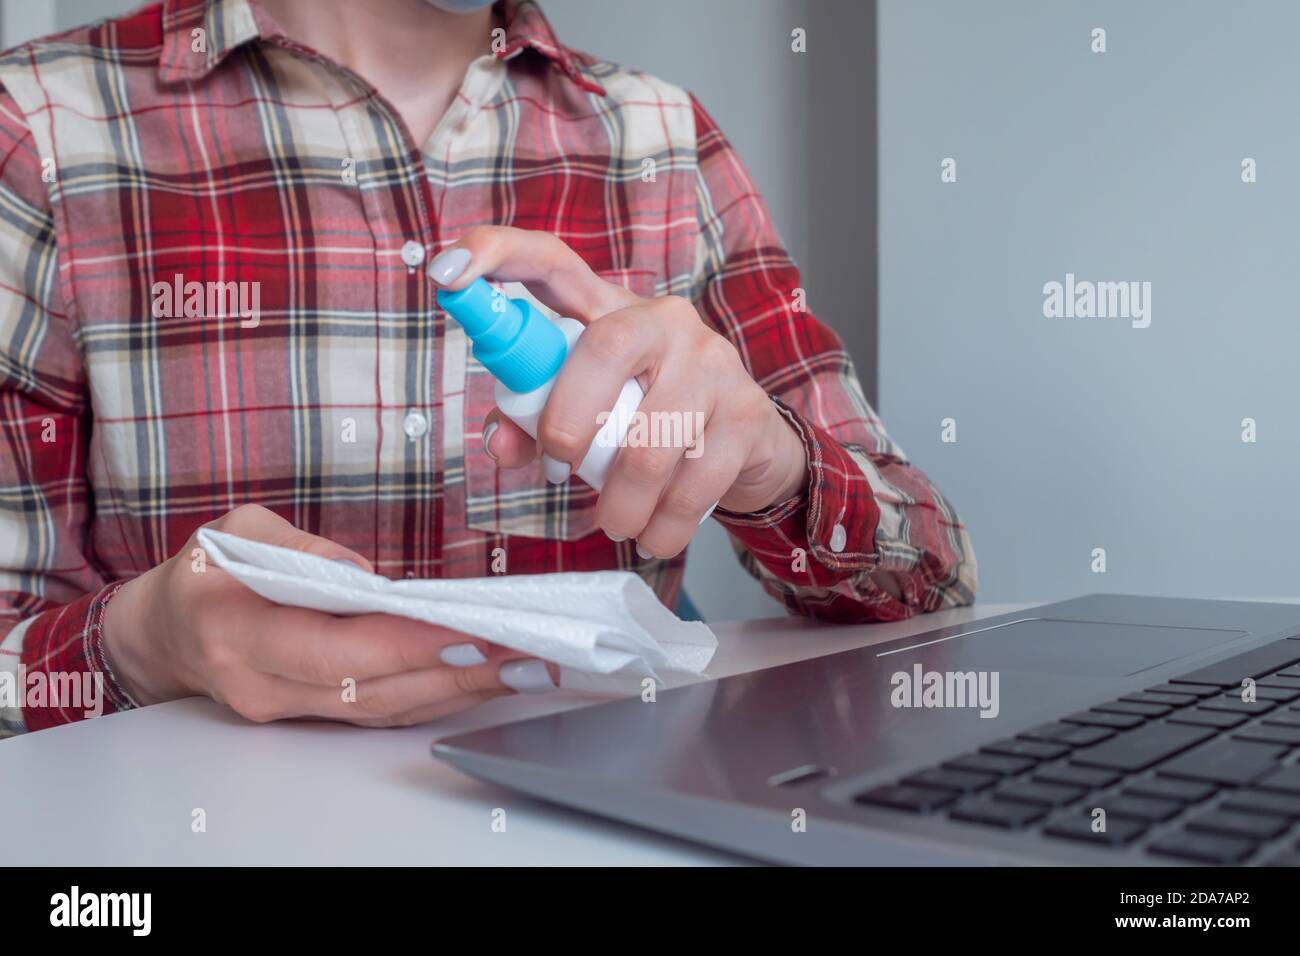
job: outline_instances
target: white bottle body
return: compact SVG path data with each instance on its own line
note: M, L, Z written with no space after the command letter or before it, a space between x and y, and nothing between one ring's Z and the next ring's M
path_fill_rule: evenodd
M575 474L594 489L600 491L635 419L635 413L644 397L644 391L634 377L625 382L613 408L601 426L584 459ZM515 393L498 381L495 390L495 400L502 413L532 437L536 439L540 416L555 382L553 378L541 386L528 393ZM586 326L574 319L564 317L554 321L565 335L570 354ZM700 524L709 517L717 506L716 501L700 519Z
M614 407L603 424L575 475L599 492L634 419L634 415L645 395L639 383L631 378L624 385ZM495 391L496 404L506 416L533 438L537 437L539 418L555 382L553 378L536 389L526 393L515 393L498 381ZM565 335L570 353L584 329L582 323L570 318L560 318L555 323Z

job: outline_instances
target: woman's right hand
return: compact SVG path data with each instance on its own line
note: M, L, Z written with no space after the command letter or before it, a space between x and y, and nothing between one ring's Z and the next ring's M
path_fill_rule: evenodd
M107 604L103 628L104 648L117 680L141 705L201 694L227 704L244 717L259 722L296 717L325 718L369 726L395 726L426 722L512 691L543 691L555 687L553 667L465 634L405 618L381 614L340 617L312 610L281 606L264 599L214 565L203 563L197 571L190 554L199 545L193 535L177 555L122 586ZM266 508L246 504L206 526L216 530L373 569L364 557L331 541L299 530Z

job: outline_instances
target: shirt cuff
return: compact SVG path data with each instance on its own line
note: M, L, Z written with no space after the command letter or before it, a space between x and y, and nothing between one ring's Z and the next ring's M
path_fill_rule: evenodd
M878 559L874 542L881 513L870 484L848 451L829 433L775 398L771 399L799 435L807 457L809 479L804 493L756 513L738 514L719 507L713 514L762 566L778 578L795 585L829 586L874 566Z
M103 647L103 622L108 603L124 582L116 582L71 603L42 613L32 620L24 635L21 662L25 671L20 692L23 696L23 718L29 732L139 706L117 682Z

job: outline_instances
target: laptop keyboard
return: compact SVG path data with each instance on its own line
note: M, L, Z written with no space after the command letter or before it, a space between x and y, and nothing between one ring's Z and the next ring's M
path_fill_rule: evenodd
M1106 848L1137 848L1156 857L1211 864L1300 865L1300 640L1300 636L1248 651L1161 684L1056 720L857 795L856 802L913 814L941 815L970 826L1037 833L1047 838ZM1242 683L1248 677L1256 681L1254 702L1242 701Z

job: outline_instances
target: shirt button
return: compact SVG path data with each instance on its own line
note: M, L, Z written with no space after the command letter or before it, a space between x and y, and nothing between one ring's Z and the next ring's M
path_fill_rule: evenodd
M847 534L846 530L842 525L837 523L832 529L829 541L829 547L831 551L837 554L843 552L847 542Z
M425 257L426 251L423 244L414 240L410 240L403 245L400 252L401 259L407 266L413 269L421 264Z
M426 416L418 411L413 410L408 412L403 421L403 430L410 440L417 440L426 434L428 430L428 422Z

